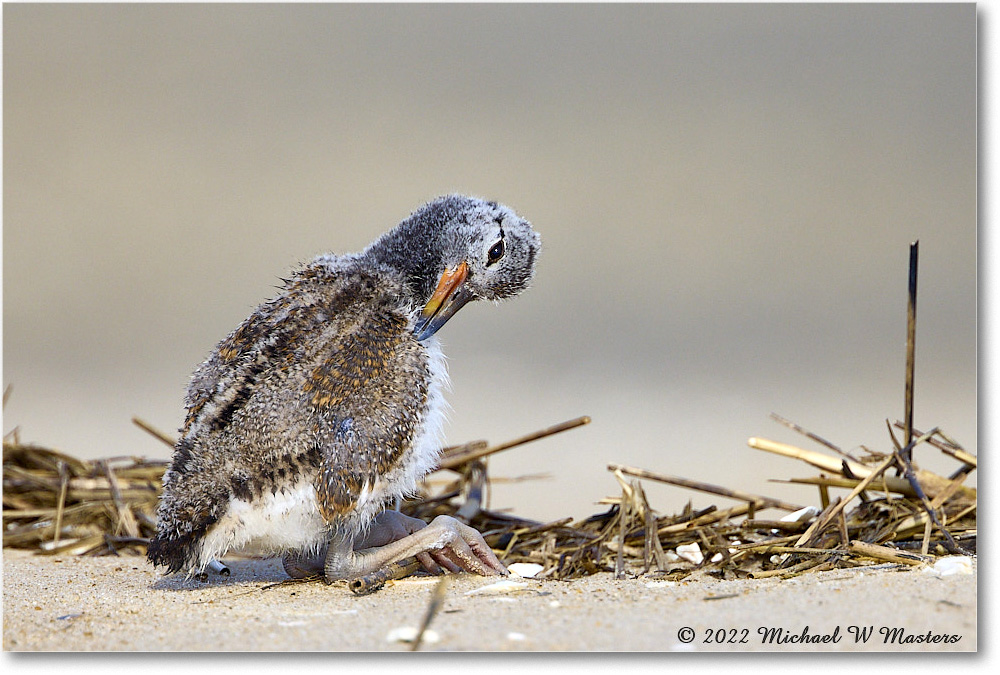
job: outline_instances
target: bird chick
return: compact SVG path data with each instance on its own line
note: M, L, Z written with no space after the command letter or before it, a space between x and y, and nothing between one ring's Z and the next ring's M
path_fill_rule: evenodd
M222 341L193 374L186 398L186 417L167 472L158 513L158 531L148 547L148 560L172 572L201 573L229 551L282 556L287 573L298 578L322 571L328 581L355 578L413 555L431 572L464 570L486 575L507 573L478 531L450 517L440 516L428 524L385 508L415 491L418 481L438 463L446 405L447 372L436 333L466 302L481 299L496 301L520 294L533 278L541 240L529 223L500 203L451 194L428 203L358 254L320 256L294 273L276 297L264 303Z

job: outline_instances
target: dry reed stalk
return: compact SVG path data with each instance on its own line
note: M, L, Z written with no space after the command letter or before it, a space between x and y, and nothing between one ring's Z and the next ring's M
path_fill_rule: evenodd
M112 502L117 518L114 535L119 535L123 530L125 535L132 538L139 537L138 527L134 516L122 496L121 491L113 470L107 461L102 460L97 463L104 472L108 480Z
M756 508L774 507L789 511L796 511L804 507L768 497L760 496L737 490L733 490L719 486L678 477L612 463L608 465L608 469L625 474L700 491L754 504Z
M938 429L937 434L941 439L931 437L927 439L928 443L940 450L944 453L974 468L977 467L978 460L976 456L967 452L958 444L948 437ZM905 429L904 423L898 420L892 424L896 428L901 429ZM912 429L914 435L921 436L925 436L925 433L916 429Z
M132 417L132 422L137 426L165 444L169 448L173 449L176 444L176 439L156 428L152 425L138 417Z
M936 528L944 535L947 549L953 554L962 554L966 553L957 543L950 532L939 519L915 474L911 462L912 450L914 446L932 436L938 430L934 429L918 439L911 439L905 447L901 449L893 434L891 424L886 420L891 440L896 447L893 457L898 467L902 467L904 475L915 491L920 504ZM906 430L909 435L912 430L908 425Z
M715 524L721 521L727 521L735 517L747 514L749 510L749 504L743 504L723 510L717 510L713 509L712 512L685 522L661 526L658 531L661 536L682 533L696 528Z
M758 549L765 549L777 546L781 546L787 544L791 544L798 539L798 535L790 535L792 536L776 537L759 542L751 542L731 545L731 547L738 551L759 552Z
M856 460L837 446L824 438L813 433L801 426L777 414L772 412L770 418L785 426L830 449L842 456L855 462Z
M862 480L855 478L845 478L837 476L825 476L789 479L782 481L774 481L796 484L816 485L820 487L832 487L852 489ZM915 493L907 481L894 481L890 486L881 478L871 481L867 489L883 493L888 492L893 492L910 497L916 497Z
M767 501L793 508L777 499L726 489L669 475L667 482L745 502L730 508L686 509L682 515L658 517L650 506L640 480L627 480L626 475L660 479L664 474L613 464L622 492L618 498L601 500L613 510L575 523L571 517L543 523L487 510L478 501L485 474L467 470L445 487L446 491L405 504L403 509L425 519L442 512L456 514L472 502L479 506L468 520L480 530L506 563L532 560L546 566L540 577L569 578L606 570L623 576L631 566L649 572L655 562L656 573L679 579L696 567L689 562L668 563L666 551L684 543L699 542L707 553L724 552L723 559L713 566L723 572L747 575L765 573L756 567L775 554L803 556L809 560L767 572L765 576L785 577L822 567L816 560L827 545L804 545L803 536L817 534L836 518L838 535L833 542L843 547L845 528L853 534L863 529L860 514L845 518L848 497L826 511L808 527L802 522L738 520ZM86 463L55 453L44 452L18 463L5 462L4 521L19 519L43 521L41 527L10 527L5 533L5 545L37 546L44 553L105 553L124 548L141 552L144 537L115 536L115 532L124 532L123 513L134 512L136 526L148 535L156 524L152 516L164 464L121 458L114 462ZM957 534L974 536L975 491L960 485L964 476L945 481L930 505L941 510ZM811 480L835 487L849 487L855 496L865 490L883 490L880 466L863 479L821 478ZM883 524L876 534L908 528L922 530L928 518L917 506L910 509ZM58 543L53 543L62 487L66 486L61 511L67 530ZM97 527L89 530L73 524L82 516ZM828 564L847 564L848 558L833 556ZM5 460L25 450L5 448ZM786 537L787 530L801 532ZM763 541L744 540L763 536ZM920 537L928 545L929 537Z
M827 562L826 558L820 557L821 558L808 559L788 568L782 568L770 570L763 570L751 572L749 577L756 579L775 577L790 578L804 572L815 568ZM831 552L826 550L826 555L829 556Z
M838 501L817 518L807 531L802 534L796 545L801 545L810 540L814 534L820 532L849 502L860 494L870 482L879 476L895 462L894 457L887 457L877 468L857 485L846 498Z
M910 246L908 285L906 357L906 371L904 399L904 445L907 449L904 456L908 462L913 445L914 384L915 358L917 285L919 241L914 241Z
M856 462L843 459L833 458L826 455L787 444L756 437L752 437L746 442L752 448L800 460L826 471L839 474L843 473L845 466L853 477L862 478L867 477L873 470Z
M470 461L483 458L496 453L500 452L559 433L579 427L590 423L591 419L587 416L583 416L547 428L492 447L478 445L474 448L466 449L461 445L462 450L446 454L439 462L437 470L446 469L454 469Z
M853 553L863 556L883 561L904 564L914 566L923 564L930 561L932 557L925 555L917 555L910 553L903 552L887 547L865 542L855 540L850 542L848 550Z
M815 555L828 555L836 549L798 546L772 545L768 544L766 545L761 545L758 552L765 554L792 554Z

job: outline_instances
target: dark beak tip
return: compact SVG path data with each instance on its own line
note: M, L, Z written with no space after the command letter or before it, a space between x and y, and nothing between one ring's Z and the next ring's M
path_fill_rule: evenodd
M439 326L437 327L431 326L430 320L420 319L415 324L413 331L417 341L422 341L434 334Z
M448 297L445 301L433 314L420 316L414 326L414 332L418 341L422 341L432 336L453 316L464 306L475 298L466 288L460 288Z

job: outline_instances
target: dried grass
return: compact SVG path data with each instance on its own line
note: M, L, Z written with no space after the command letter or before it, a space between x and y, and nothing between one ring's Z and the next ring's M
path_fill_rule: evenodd
M856 458L825 439L779 416L773 419L819 444L833 455L759 438L748 439L752 448L804 462L821 470L820 476L788 479L790 483L817 485L819 505L810 511L783 500L613 463L607 467L619 485L620 494L599 501L609 508L582 520L536 521L489 509L484 503L489 484L487 456L587 424L590 418L581 417L496 446L481 441L445 448L438 471L452 473L439 487L401 505L404 512L426 520L446 513L476 527L505 563L538 563L544 567L537 577L568 580L600 572L613 572L617 578L644 574L676 581L698 570L720 577L791 577L811 571L886 561L907 565L922 564L937 555L975 552L977 536L977 491L962 484L977 467L977 458L937 428L922 433L912 427L913 366L916 296L916 246L911 248L907 350L906 421L888 425L891 447ZM142 554L155 529L155 508L167 463L129 456L87 462L47 448L19 443L15 429L3 442L3 546L35 550L41 554ZM733 500L739 504L722 510L714 505L695 511L690 502L679 514L661 515L650 507L641 480L662 482ZM957 461L956 471L947 477L914 468L912 458L921 445L942 452ZM767 508L799 513L799 518L761 519L757 514ZM140 420L134 422L170 446L173 440ZM413 566L402 565L392 576L412 571ZM847 494L830 500L832 490L847 490ZM903 431L904 443L896 439L894 428Z
M536 521L484 507L484 497L489 479L484 456L587 423L585 417L495 447L481 442L446 449L441 462L454 477L401 506L404 513L427 520L445 513L476 526L505 563L526 562L542 564L541 578L571 579L605 571L620 577L643 574L677 580L701 569L722 577L790 576L821 568L852 566L874 559L910 564L950 551L946 531L963 551L976 550L976 489L961 485L976 464L973 456L936 429L915 439L952 456L960 456L960 470L951 478L916 470L916 480L942 527L935 526L911 482L885 472L897 462L895 453L871 453L863 463L762 439L749 439L750 447L791 457L825 469L819 476L786 481L820 487L818 515L802 521L760 519L761 510L797 511L801 506L774 498L616 464L607 466L620 487L620 494L600 500L608 509L581 520ZM3 457L3 546L34 550L41 554L103 555L125 553L143 554L149 538L155 531L155 508L166 463L128 456L87 462L47 448L5 441ZM709 507L696 510L689 504L677 515L661 515L649 506L642 480L666 483L743 502L729 508ZM678 558L676 548L697 543L703 560ZM848 490L846 497L823 503L830 490Z
M48 448L5 440L3 446L3 547L33 549L42 554L105 554L123 552L144 553L149 539L155 532L155 508L162 488L161 477L168 463L135 457L120 457L91 461L81 460Z

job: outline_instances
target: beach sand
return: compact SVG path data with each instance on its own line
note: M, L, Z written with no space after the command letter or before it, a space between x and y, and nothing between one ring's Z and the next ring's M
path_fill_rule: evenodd
M567 582L524 579L525 588L512 594L469 593L497 581L470 575L449 576L444 602L430 625L438 640L423 642L421 651L825 651L977 651L977 568L974 560L973 573L940 577L923 568L904 568L888 565L810 573L792 579L718 580L702 573L675 584L642 577L617 581L608 573ZM3 549L3 646L5 651L407 651L410 645L387 639L392 629L420 626L438 578L419 577L393 582L375 594L356 598L343 586L312 582L265 587L287 579L277 561L243 560L229 562L233 574L227 578L213 575L207 583L161 575L141 557L54 557Z

